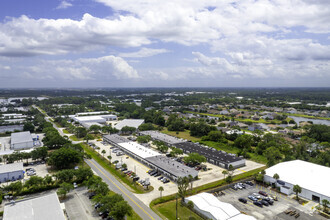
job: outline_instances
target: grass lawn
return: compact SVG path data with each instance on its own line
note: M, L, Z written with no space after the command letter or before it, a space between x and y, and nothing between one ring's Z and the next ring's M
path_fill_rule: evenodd
M160 204L156 206L155 205L156 210L168 219L171 220L175 220L176 218L176 200ZM187 207L183 206L180 205L180 200L178 200L178 218L182 220L189 220L190 217L194 217L194 219L198 220L202 220L202 218L195 213L188 209Z
M70 132L69 132L65 129L63 129L63 133L66 134L70 134Z
M146 190L142 187L139 185L135 184L130 180L132 179L128 179L127 176L120 171L115 169L113 165L110 164L108 160L102 158L102 156L100 155L95 151L91 148L85 144L81 144L86 153L90 154L94 160L98 162L101 166L114 176L116 177L116 179L123 183L125 185L129 187L132 192L136 193L141 194L149 192L153 190L153 186L149 186L148 190Z
M73 135L69 137L72 141L82 141L83 139L82 138L78 138L74 135Z
M286 115L292 116L301 117L312 119L317 119L326 120L330 120L330 118L324 117L311 116L307 115L299 114L291 114L287 113Z
M166 134L180 138L181 138L193 141L200 141L201 139L197 137L194 137L190 136L190 131L188 130L178 132L178 135L177 132L173 131L168 131L167 128L166 128L161 131L161 132Z

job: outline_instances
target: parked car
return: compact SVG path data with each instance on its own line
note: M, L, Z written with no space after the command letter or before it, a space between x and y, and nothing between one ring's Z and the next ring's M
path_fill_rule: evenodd
M235 190L237 190L238 189L236 185L232 185L231 188Z
M268 196L268 194L267 193L263 191L259 191L259 194L264 196Z
M263 207L262 203L258 201L254 201L253 204L262 208Z
M252 186L255 185L250 181L245 181L245 184Z
M269 203L264 199L263 199L260 201L263 205L268 206L269 206Z
M161 173L157 173L153 176L158 177L162 174Z
M258 199L252 195L249 195L248 198L253 201L258 201Z
M161 176L157 179L160 180L164 178L165 177Z
M76 182L73 183L74 188L77 188L78 186Z
M243 203L247 203L247 200L244 198L239 198L238 200Z

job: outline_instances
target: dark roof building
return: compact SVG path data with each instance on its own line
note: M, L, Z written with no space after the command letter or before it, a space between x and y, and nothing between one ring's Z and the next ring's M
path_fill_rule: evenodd
M245 159L238 157L233 154L227 153L223 151L219 151L213 148L208 147L200 145L200 144L189 142L185 142L183 143L179 143L172 145L174 146L181 149L186 153L194 153L194 152L199 154L205 156L208 162L224 168L228 169L231 164L234 168L242 167L245 166Z

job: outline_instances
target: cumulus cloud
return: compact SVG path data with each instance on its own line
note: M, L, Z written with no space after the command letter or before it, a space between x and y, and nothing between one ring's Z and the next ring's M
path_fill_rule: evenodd
M61 1L61 3L55 8L58 9L65 9L73 6L72 3L69 2L64 0L65 1Z
M164 53L167 53L171 51L166 49L160 49L146 48L142 48L138 51L129 53L120 53L119 56L121 57L138 58L149 57Z

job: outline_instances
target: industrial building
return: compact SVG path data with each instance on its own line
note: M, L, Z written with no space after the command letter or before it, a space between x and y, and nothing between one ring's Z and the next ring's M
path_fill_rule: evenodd
M154 140L162 141L167 144L170 145L179 143L186 142L186 140L179 138L168 135L157 131L142 131L138 133L140 134L138 135L148 135Z
M255 218L251 216L243 214L232 205L228 203L222 202L216 198L216 197L209 193L199 193L201 194L194 195L189 197L185 199L186 202L191 201L194 203L194 209L201 214L207 219L218 220L255 220Z
M27 131L23 132L11 133L11 149L14 150L28 149L33 147L34 145L33 137L32 136L29 131Z
M24 200L18 201L12 204L5 205L4 210L3 220L61 220L66 220L65 216L56 193L53 193L45 196Z
M133 127L137 129L140 125L144 123L144 119L125 119L117 123L114 127L119 130L120 130L124 127L126 127L124 126Z
M172 145L174 146L181 149L186 153L197 153L204 156L207 160L208 162L224 168L228 169L231 164L233 168L237 168L245 166L245 159L243 158L238 157L233 154L227 153L223 151L219 151L213 148L205 146L203 146L197 143L189 142L185 142L176 144Z
M161 173L166 176L175 181L180 177L190 176L194 177L198 176L198 171L174 160L163 155L151 149L136 143L116 134L112 135L105 135L102 139L110 144L117 147L127 154L139 161L154 169L156 169Z
M298 160L294 160L277 164L265 170L264 181L271 183L276 183L282 193L289 195L293 193L293 186L298 185L302 188L302 192L298 195L306 199L315 201L320 202L324 199L330 201L330 168L316 164L304 161ZM279 179L277 180L273 178L274 174L279 174Z
M6 164L0 166L0 183L5 183L3 182L18 180L24 178L23 165L23 164L21 161L20 163L16 163Z

